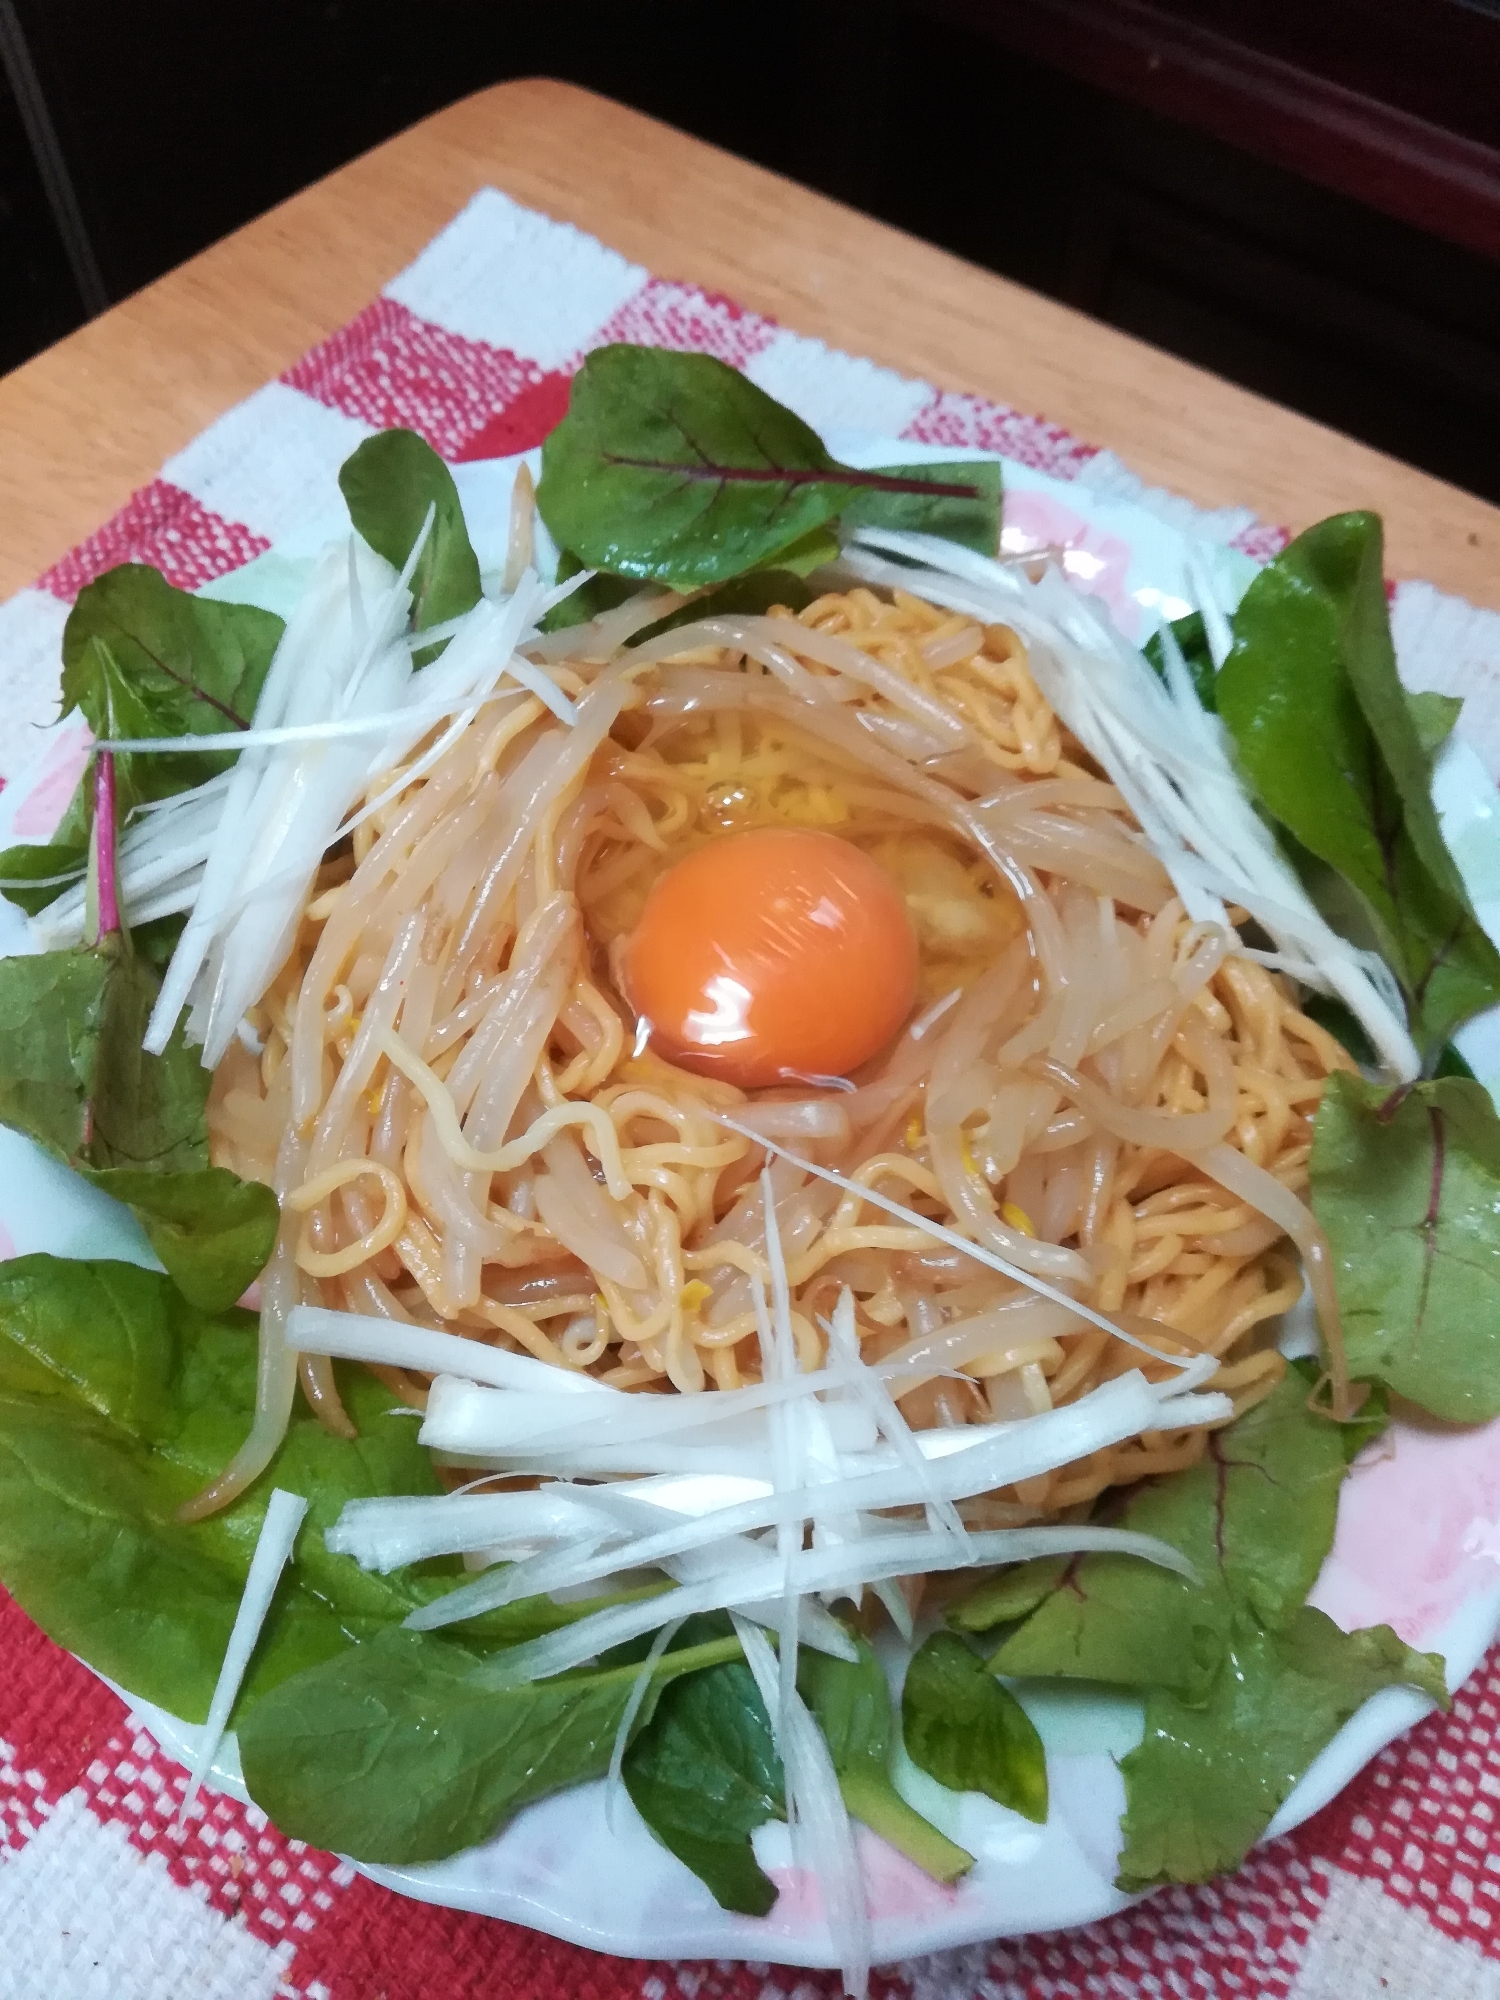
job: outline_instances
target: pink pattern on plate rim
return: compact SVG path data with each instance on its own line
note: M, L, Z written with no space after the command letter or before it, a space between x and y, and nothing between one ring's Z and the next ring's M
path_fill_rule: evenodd
M1100 597L1120 630L1129 638L1136 638L1142 610L1127 588L1133 553L1129 543L1087 521L1084 517L1049 495L1027 489L1007 491L1004 504L1005 546L1008 554L1049 547L1063 548L1063 569L1077 590Z
M1347 1631L1373 1623L1388 1623L1409 1645L1429 1646L1470 1595L1495 1583L1493 1564L1500 1564L1500 1420L1468 1430L1394 1422L1387 1439L1353 1467L1341 1492L1335 1543L1309 1601Z
M92 736L87 727L75 727L56 737L36 778L15 810L12 825L13 832L21 840L48 840L55 831L75 790L87 762Z
M962 1888L937 1883L891 1845L861 1827L854 1828L868 1913L884 1920L923 1916L954 1907L964 1898ZM794 1867L770 1867L766 1872L780 1893L767 1927L795 1934L815 1931L825 1921L822 1885L815 1871Z

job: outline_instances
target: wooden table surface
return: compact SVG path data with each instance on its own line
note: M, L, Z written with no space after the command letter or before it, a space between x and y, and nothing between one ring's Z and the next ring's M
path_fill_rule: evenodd
M1341 508L1374 507L1386 518L1389 573L1424 579L1500 609L1500 509L1003 280L612 103L554 81L501 84L430 118L240 230L0 381L0 599L22 586L109 516L171 453L359 310L483 184L591 232L655 272L719 290L797 330L950 388L969 390L1046 416L1117 455L1148 480L1208 505L1245 504L1265 519L1296 527Z

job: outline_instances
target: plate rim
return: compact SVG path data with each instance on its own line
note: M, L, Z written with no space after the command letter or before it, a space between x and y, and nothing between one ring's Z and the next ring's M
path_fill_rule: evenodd
M732 1958L810 1968L837 1968L838 1957L821 1922L793 1938L766 1919L745 1918L715 1907L698 1929L653 1943L634 1932L602 1935L596 1923L539 1905L522 1891L431 1880L434 1870L447 1871L461 1856L428 1868L398 1868L352 1861L348 1864L379 1885L429 1903L505 1919L591 1950L630 1956ZM1073 512L1088 527L1135 530L1148 544L1186 546L1214 558L1214 569L1229 587L1260 566L1230 545L1181 527L1138 499L1097 494L1085 483L1060 479L987 451L916 445L870 432L839 432L839 455L857 463L862 449L874 464L898 451L906 457L1000 459L1006 492L1038 491ZM1434 1709L1433 1701L1413 1690L1392 1687L1363 1704L1320 1752L1256 1846L1294 1830L1347 1787L1386 1747ZM890 1949L882 1938L880 1961L1085 1925L1132 1907L1156 1892L1132 1896L1102 1883L1093 1904L1041 1930L976 1910L959 1921L956 1905L946 1919L873 1919L882 1932L905 1923L910 1936ZM1500 1574L1491 1587L1470 1593L1430 1644L1446 1657L1453 1692L1467 1680L1500 1630ZM186 1766L192 1762L198 1730L90 1669L116 1692L165 1754ZM209 1785L253 1806L239 1772L237 1747L231 1735L209 1773ZM534 452L459 468L477 495L540 454ZM11 782L0 823L7 823L58 739L50 730L36 757ZM233 595L259 562L287 561L285 547L276 547L209 586L209 594ZM631 1808L634 1838L653 1838ZM307 548L313 531L310 525L295 538L294 549ZM539 1808L532 1805L508 1824L515 1828ZM1134 539L1128 544L1132 573L1140 553ZM466 1855L487 1852L490 1842Z

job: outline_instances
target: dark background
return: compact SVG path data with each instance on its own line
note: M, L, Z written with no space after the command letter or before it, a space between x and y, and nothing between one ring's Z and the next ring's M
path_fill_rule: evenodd
M495 80L545 72L594 88L831 194L1500 501L1500 0L878 0L718 6L707 0L518 9L501 0L153 0L0 0L0 369L7 368L297 188L432 110Z

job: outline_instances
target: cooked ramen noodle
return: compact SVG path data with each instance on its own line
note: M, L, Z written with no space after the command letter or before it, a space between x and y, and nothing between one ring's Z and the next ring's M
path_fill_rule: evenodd
M377 807L322 867L283 967L217 1072L209 1111L214 1161L275 1186L284 1209L267 1295L439 1327L640 1391L710 1394L761 1379L754 1295L769 1274L759 1175L768 1151L722 1118L779 1144L770 1171L801 1365L821 1366L832 1305L850 1287L863 1357L909 1363L895 1389L915 1427L1016 1419L1071 1402L1127 1368L1164 1380L1174 1355L1209 1353L1238 1412L1271 1391L1284 1367L1268 1328L1303 1290L1294 1230L1324 1078L1351 1060L1228 930L1192 921L1124 805L1042 699L1017 636L902 594L857 588L764 617L708 620L622 646L629 609L532 647L578 706L570 728L527 692L483 709L437 761L372 785ZM677 865L738 833L809 830L853 846L894 888L916 944L896 1034L841 1077L795 1069L749 1087L662 1040L627 1001L629 951L653 890ZM970 1520L1056 1516L1114 1486L1193 1463L1207 1445L1202 1428L1145 1435L961 1508ZM938 1221L1146 1339L1160 1360L931 1236L915 1218ZM328 1359L303 1356L301 1385L325 1424L348 1429ZM422 1406L424 1381L384 1370L401 1399ZM837 1168L855 1191L810 1177L799 1160ZM252 1474L242 1463L202 1504L217 1504ZM911 1212L896 1218L862 1198L868 1188Z

